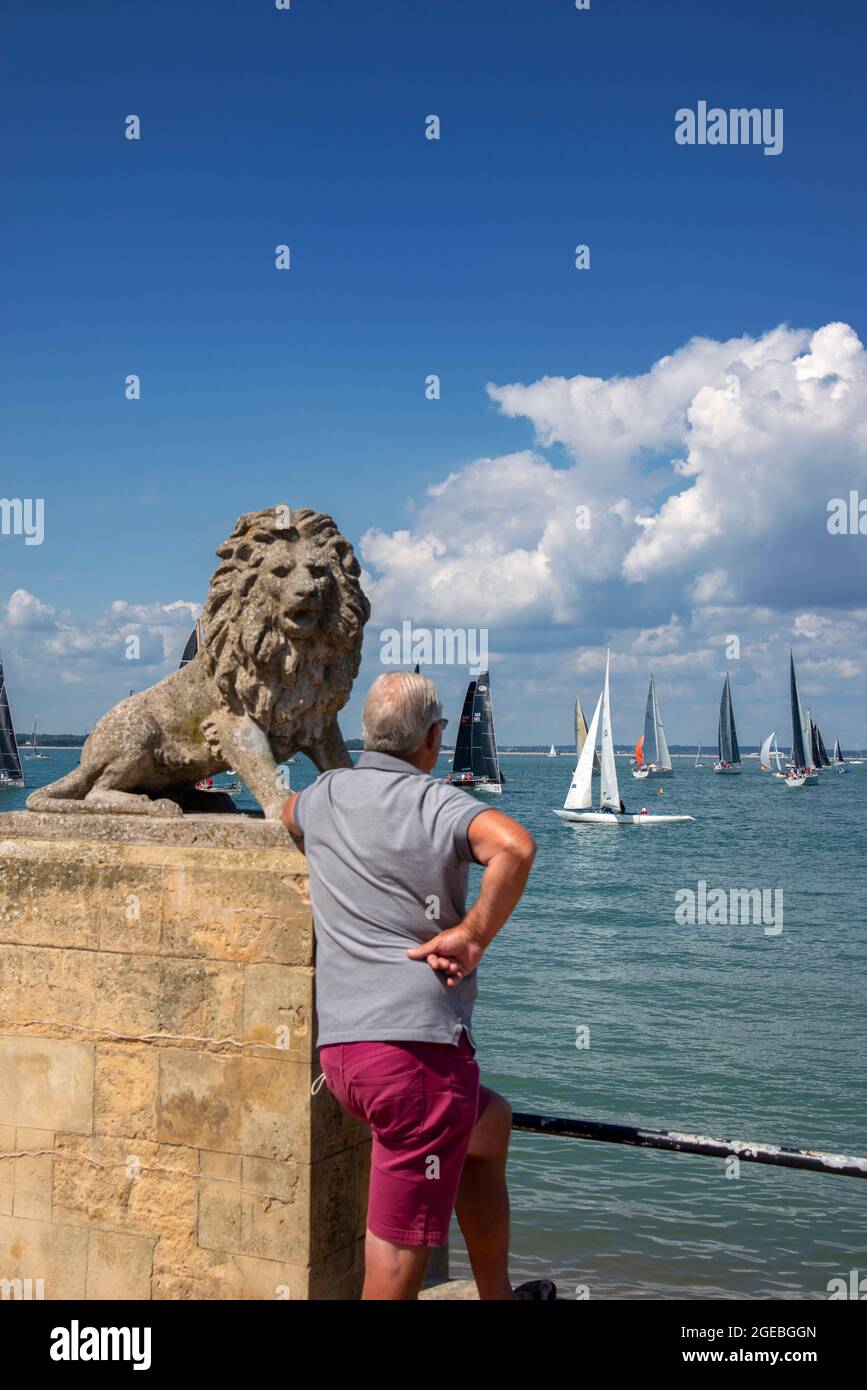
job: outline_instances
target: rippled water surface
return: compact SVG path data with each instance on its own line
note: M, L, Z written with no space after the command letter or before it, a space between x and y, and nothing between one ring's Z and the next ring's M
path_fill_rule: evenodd
M506 1094L516 1109L867 1154L867 1099L864 1071L867 1031L867 764L844 776L826 771L815 788L791 791L748 762L741 777L724 778L679 759L660 799L654 783L634 783L622 758L618 770L627 807L688 811L696 824L610 830L562 825L550 812L563 801L573 765L568 758L505 757L506 789L497 806L528 825L540 846L526 896L482 963L475 1027L484 1081ZM520 1134L513 1139L509 1170L515 1278L551 1273L567 1297L586 1284L592 1297L825 1298L828 1279L856 1268L867 1276L867 1181L742 1164L738 1179L727 1178L725 1161ZM783 931L771 936L760 925L680 926L675 923L675 892L703 881L714 887L783 889ZM77 750L25 765L31 786L61 775L77 762ZM456 1225L450 1258L454 1274L469 1268ZM303 787L314 774L307 763L291 768L293 786ZM27 793L4 792L0 808L17 808ZM590 1048L576 1048L576 1029L589 1028Z

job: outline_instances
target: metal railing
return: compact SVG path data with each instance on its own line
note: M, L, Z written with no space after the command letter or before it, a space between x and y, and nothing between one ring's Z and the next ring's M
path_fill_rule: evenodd
M668 1130L655 1130L626 1125L605 1123L577 1118L564 1118L519 1112L513 1114L512 1126L515 1131L611 1143L719 1158L733 1157L743 1161L850 1177L867 1178L867 1158L751 1141L732 1140Z
M571 1138L717 1158L733 1157L742 1161L856 1178L867 1178L867 1158L751 1141L732 1140L677 1131L648 1129L642 1127L607 1123L578 1118L563 1118L523 1112L513 1112L512 1131L538 1134L560 1138ZM447 1245L432 1249L425 1282L425 1288L447 1281L449 1277L449 1249Z

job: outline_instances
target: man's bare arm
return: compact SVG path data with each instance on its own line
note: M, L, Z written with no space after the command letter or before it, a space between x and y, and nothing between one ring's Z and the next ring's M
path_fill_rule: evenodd
M426 944L406 951L409 958L427 962L430 967L445 973L449 985L457 983L476 967L484 951L507 920L522 895L536 852L535 841L528 831L502 812L489 809L477 815L469 825L468 838L474 858L485 867L479 897L459 925L440 933Z
M300 847L303 851L303 837L301 829L297 824L294 817L294 809L299 793L295 792L291 794L285 802L281 811L280 820L289 831Z
M528 831L512 818L497 810L489 809L474 818L469 827L468 840L476 862L485 866L479 896L460 924L478 944L486 948L508 919L522 895L536 854L536 843Z

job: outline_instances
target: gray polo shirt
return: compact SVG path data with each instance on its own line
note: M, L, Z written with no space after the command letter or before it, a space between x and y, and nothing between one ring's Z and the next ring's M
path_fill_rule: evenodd
M327 771L299 794L293 815L304 837L316 938L318 1046L357 1041L422 1041L458 1044L463 1027L474 1047L470 1019L477 992L476 970L454 987L424 961L409 960L405 952L460 922L465 914L469 864L474 861L467 837L469 823L487 808L461 789L427 775L398 757L365 751L354 768Z

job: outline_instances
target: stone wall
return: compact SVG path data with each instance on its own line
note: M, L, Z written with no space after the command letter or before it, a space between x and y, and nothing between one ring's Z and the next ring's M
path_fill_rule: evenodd
M238 817L189 817L172 822L125 816L43 815L26 812L0 815L0 1279L42 1280L45 1299L351 1299L360 1293L370 1134L343 1113L324 1086L311 1090L320 1070L314 1046L314 956L304 861L280 826Z

